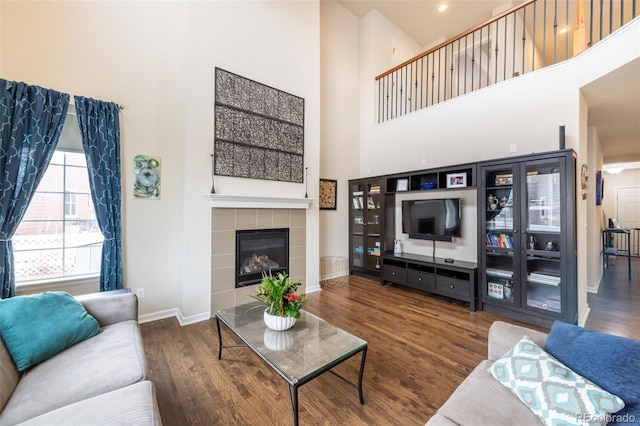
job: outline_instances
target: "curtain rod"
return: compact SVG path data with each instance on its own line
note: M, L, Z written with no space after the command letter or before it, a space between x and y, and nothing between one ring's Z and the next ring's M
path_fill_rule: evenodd
M72 97L70 97L69 105L73 107L75 110L75 105L74 98ZM121 111L122 111L125 109L124 105L116 103L117 108Z

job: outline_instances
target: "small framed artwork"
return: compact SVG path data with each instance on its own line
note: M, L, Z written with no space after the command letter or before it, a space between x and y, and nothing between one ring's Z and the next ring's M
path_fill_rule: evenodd
M160 199L160 169L161 164L160 157L148 155L142 155L135 155L133 163L134 171L134 197L142 199Z
M511 174L500 174L495 176L495 186L513 185L513 175Z
M451 174L447 174L446 187L449 188L463 188L467 186L467 173L453 173Z
M398 178L396 182L396 192L399 192L408 191L408 182L409 182L408 178Z
M319 205L319 210L337 210L337 180L324 179L320 178Z

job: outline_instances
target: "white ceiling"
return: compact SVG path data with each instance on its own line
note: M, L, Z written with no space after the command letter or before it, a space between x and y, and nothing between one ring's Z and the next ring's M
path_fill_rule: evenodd
M603 149L605 163L614 163L640 161L640 58L586 86L582 91L589 106L588 124L596 126ZM449 39L476 25L480 24L491 18L492 10L504 6L506 1L468 0L448 0L444 1L428 0L336 0L360 19L373 10L378 11L421 45L425 46L442 37ZM448 5L446 12L438 12L438 6L445 1ZM513 5L521 4L522 0L516 0Z

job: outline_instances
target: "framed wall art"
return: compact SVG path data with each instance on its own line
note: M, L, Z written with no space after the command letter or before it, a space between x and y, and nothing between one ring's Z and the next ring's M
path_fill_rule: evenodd
M398 178L396 182L396 192L401 192L408 191L409 185L409 179L407 178Z
M139 154L134 156L134 197L142 199L156 199L160 198L160 158L156 156L144 155Z
M320 210L337 210L337 180L324 179L320 179L319 202L319 206Z
M289 182L303 183L304 163L304 99L300 97L221 69L215 68L214 143L214 175Z
M603 174L601 170L596 171L596 205L601 205L604 195L604 183Z
M463 172L464 173L457 173L447 174L446 187L449 188L463 188L467 186L467 174Z

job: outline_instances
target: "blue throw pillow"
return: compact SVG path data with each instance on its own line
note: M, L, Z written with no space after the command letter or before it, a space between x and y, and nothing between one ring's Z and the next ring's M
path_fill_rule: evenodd
M545 350L572 370L596 384L607 391L620 397L625 403L625 408L612 417L611 424L628 425L632 415L634 420L640 422L640 349L640 341L602 333L557 321L552 326L545 345Z
M0 335L18 370L23 371L32 366L53 356L74 344L94 336L100 332L100 327L97 321L85 310L84 306L73 298L70 294L63 292L47 292L34 295L20 296L0 300Z

